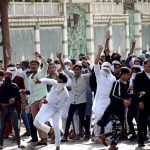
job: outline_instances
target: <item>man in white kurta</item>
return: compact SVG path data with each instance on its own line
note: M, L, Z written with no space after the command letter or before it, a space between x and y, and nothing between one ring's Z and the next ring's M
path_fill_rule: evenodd
M100 47L99 45L98 52L97 56L95 60L94 70L96 78L97 84L97 89L92 109L95 115L95 119L94 134L97 137L100 133L100 128L97 124L97 121L100 120L104 113L104 112L109 104L110 104L110 99L109 97L113 84L116 80L116 78L112 75L111 71L111 67L110 63L106 62L103 63L100 70L99 60L102 49L101 45Z
M60 134L59 125L60 115L60 111L63 107L68 101L69 95L68 91L65 86L66 81L67 83L67 78L63 73L60 73L57 80L45 78L40 79L40 82L53 85L51 89L51 90L46 97L46 101L48 102L43 102L46 104L43 104L34 121L34 125L41 130L47 133L51 132L50 131L50 127L44 123L50 118L52 118L55 135L55 140L56 150L59 150L60 148ZM66 80L62 79L60 75L61 74L66 77Z

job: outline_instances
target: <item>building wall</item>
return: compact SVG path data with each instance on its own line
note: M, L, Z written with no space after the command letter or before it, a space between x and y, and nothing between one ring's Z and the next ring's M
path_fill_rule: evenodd
M62 28L60 27L53 27L49 28L43 27L45 28L40 28L40 38L41 50L41 54L47 58L53 57L54 59L55 57L55 55L56 51L60 51L64 50L62 48Z
M10 22L10 33L12 52L12 61L17 62L23 59L31 59L32 57L31 53L35 50L36 45L35 40L35 33L34 28L38 23L40 27L40 48L41 52L46 58L50 57L54 57L54 53L58 50L62 50L65 52L67 45L67 32L63 32L67 30L66 12L66 5L62 3L37 3L33 4L29 3L13 3L9 8ZM112 41L111 50L116 52L117 50L121 54L124 59L129 49L128 18L127 14L124 14L123 8L123 4L116 5L112 0L111 3L103 2L99 2L93 1L92 6L86 3L86 7L82 3L81 6L78 2L79 7L86 10L88 21L89 21L87 29L90 28L89 36L86 40L94 40L94 49L92 45L89 51L89 56L91 50L91 55L97 51L98 44L102 44L104 48L105 40L105 35L108 28L109 21L112 22ZM143 11L143 7L147 8L141 16L141 23L140 21L137 27L138 29L142 23L142 49L150 47L150 12L149 14L150 3L146 2L146 4L143 2L144 5L140 5L139 1L136 5L136 10ZM2 47L0 47L0 58L2 58ZM145 19L143 20L142 15L145 15ZM137 38L139 35L140 31L137 32ZM92 33L92 27L95 30ZM67 52L63 55L67 56ZM138 49L138 45L136 48ZM28 12L33 11L30 13ZM0 38L1 41L1 35Z
M12 54L12 61L13 63L18 62L20 62L22 60L29 59L33 59L32 54L33 53L35 48L34 41L34 29L32 28L15 28L10 30L10 38Z
M142 49L146 49L150 48L150 23L148 24L143 24L142 27Z

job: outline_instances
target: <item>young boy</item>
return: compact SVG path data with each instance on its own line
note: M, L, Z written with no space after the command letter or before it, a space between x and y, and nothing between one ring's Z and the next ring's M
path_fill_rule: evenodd
M96 123L100 126L106 126L111 120L112 124L112 131L99 136L100 141L106 146L108 146L107 142L105 140L106 137L111 136L111 143L109 149L110 150L116 150L118 149L116 146L120 137L122 129L124 128L125 116L125 108L127 108L130 104L131 95L128 92L129 86L128 81L130 77L131 73L130 69L126 67L122 67L121 70L121 78L115 82L112 89L110 94L111 102L104 113L102 118Z

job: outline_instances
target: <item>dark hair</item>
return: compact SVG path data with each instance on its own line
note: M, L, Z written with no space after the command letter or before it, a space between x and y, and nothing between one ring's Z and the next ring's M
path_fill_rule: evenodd
M25 67L23 68L27 68L25 69L29 68L29 61L27 60L24 61L23 62L22 60L21 65Z
M150 63L150 59L145 59L144 61L144 65L146 65L149 61Z
M118 53L114 52L111 56L112 61L116 60L120 62L121 60L121 55Z
M2 70L0 70L0 75L2 78L5 74L6 73Z
M122 67L121 70L121 76L123 74L127 74L131 72L131 70L127 67Z
M135 71L135 73L141 72L141 68L139 67L135 67L137 66L133 67L135 66L132 67L132 72Z
M83 56L85 56L85 54L84 53L80 53L79 56L79 61L81 61Z
M49 62L49 66L55 66L55 63L51 62L50 64Z
M77 61L76 59L71 59L72 64L75 65Z
M16 67L15 64L9 64L8 63L7 68L12 67Z
M37 63L39 67L40 63L36 60L31 60L30 62L30 66L32 63Z
M64 83L67 83L68 78L67 77L64 73L59 73L58 78L62 80L63 80Z
M47 63L51 63L52 61L52 59L48 58L47 61Z
M82 56L80 59L80 61L85 60L87 60L87 57L86 56Z

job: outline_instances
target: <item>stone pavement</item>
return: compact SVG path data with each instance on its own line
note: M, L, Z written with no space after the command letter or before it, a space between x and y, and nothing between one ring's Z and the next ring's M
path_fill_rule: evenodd
M61 146L61 150L107 150L109 149L101 144L96 144L90 141L87 142L83 141L68 141L70 142L62 143ZM139 148L137 147L137 143L136 141L132 142L127 141L121 142L118 144L119 150L150 150L150 140L145 143L146 146L143 148ZM50 144L46 146L37 146L34 144L29 144L26 142L30 140L30 138L25 137L27 138L22 138L22 144L23 144L27 147L23 150L55 150L55 146L54 144ZM10 140L5 140L4 143L4 150L20 150L17 147L15 142L9 139Z

